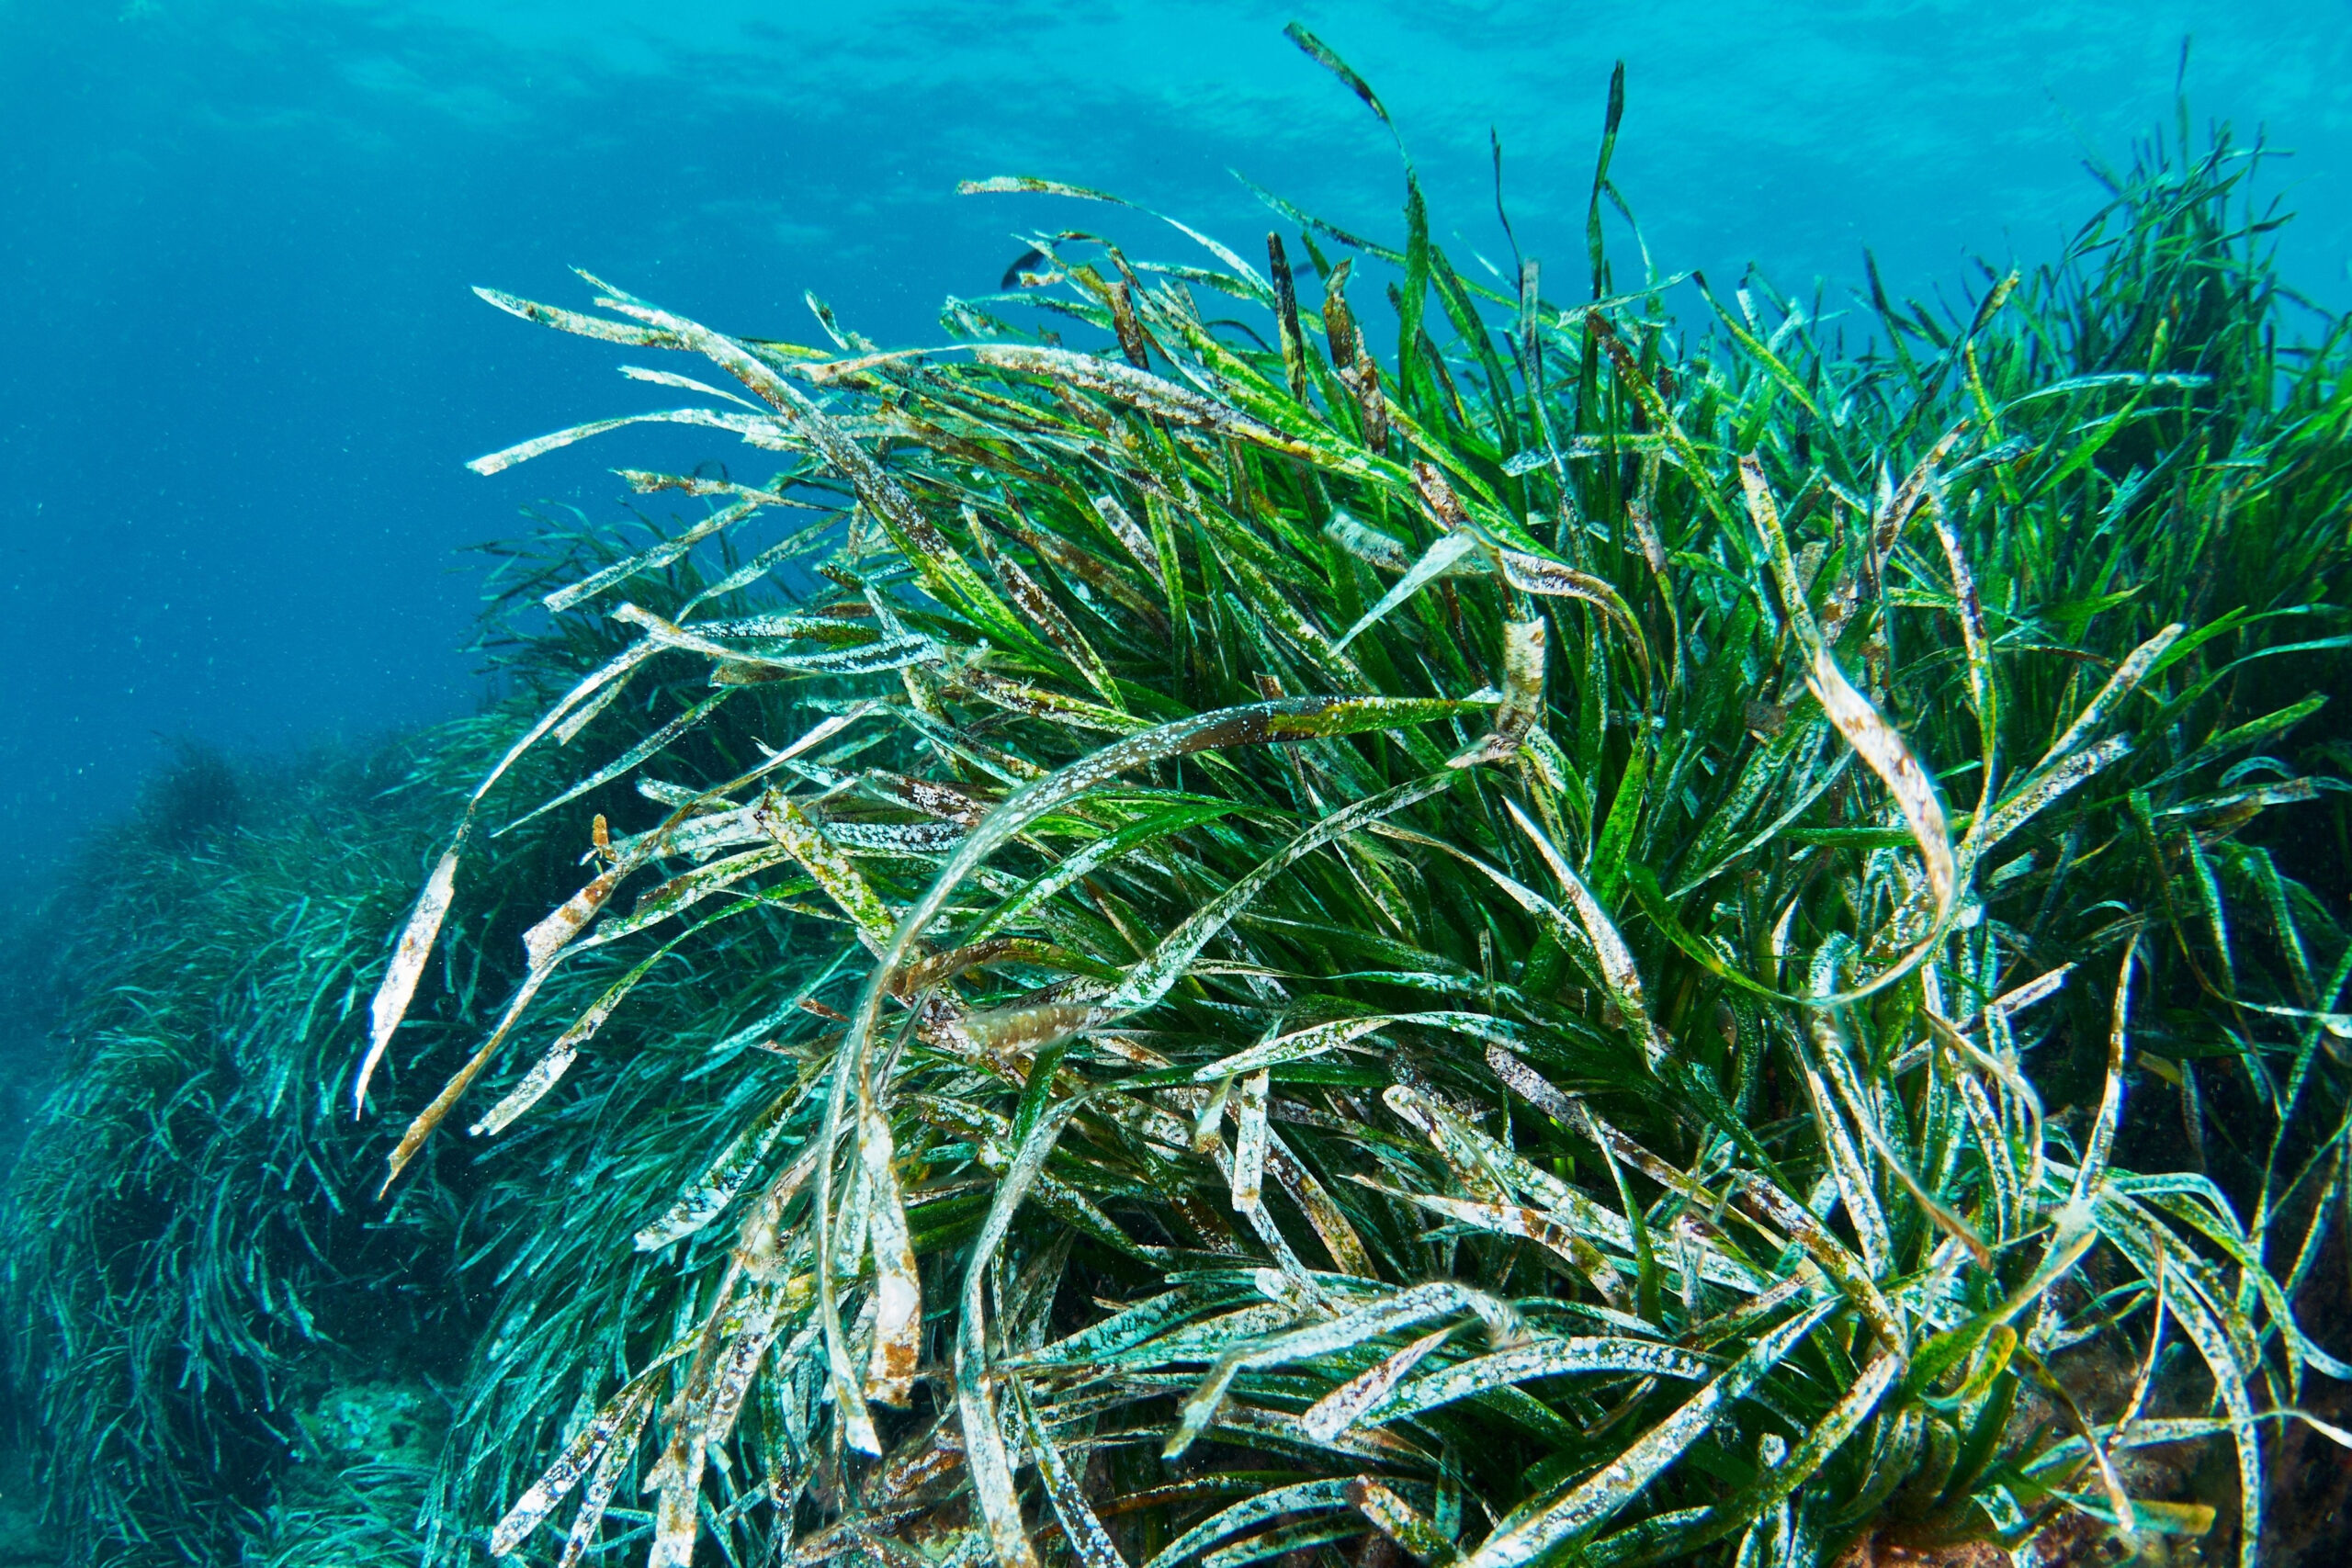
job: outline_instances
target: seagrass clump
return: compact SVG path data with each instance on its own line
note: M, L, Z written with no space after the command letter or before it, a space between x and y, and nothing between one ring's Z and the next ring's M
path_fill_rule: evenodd
M594 314L482 292L526 321L708 368L628 371L693 401L540 437L476 461L485 474L634 420L699 424L778 455L766 483L624 470L633 490L706 501L693 523L546 589L571 683L481 783L398 941L355 1092L362 1108L464 887L494 886L505 825L561 823L582 854L577 887L527 931L525 973L478 1050L400 1137L388 1180L407 1180L471 1088L502 1292L435 1512L503 1557L695 1561L1238 1568L1252 1562L1819 1563L1866 1536L1914 1548L2184 1534L2256 1562L2268 1444L2312 1373L2346 1374L2294 1315L2343 1203L2346 938L2328 902L2342 745L2318 694L2345 671L2345 383L2333 339L2291 356L2238 153L2152 150L2063 265L1995 276L1957 319L1876 298L1877 347L1850 353L1806 306L1753 281L1679 325L1662 276L1616 274L1601 248L1621 81L1592 191L1589 263L1549 293L1532 260L1479 276L1434 243L1410 164L1400 248L1283 213L1261 261L1184 230L1208 260L1162 264L1088 235L1040 234L1020 290L947 308L948 347L884 352L817 309L824 345L730 336L595 279ZM510 763L589 752L570 785L510 802ZM2200 1493L2148 1456L2204 1444L2234 1481ZM1374 91L1302 32L1295 35L1385 122ZM967 187L1111 200L1039 179Z
M372 747L338 749L263 768L186 746L159 775L141 810L67 860L12 959L32 964L51 1006L38 1021L54 1032L52 1079L0 1187L0 1313L5 1313L9 1426L28 1438L29 1478L7 1501L40 1506L59 1562L125 1563L236 1561L284 1500L295 1467L329 1480L304 1432L309 1411L330 1387L353 1376L413 1382L443 1359L453 1376L471 1328L448 1262L453 1190L424 1190L391 1226L367 1199L361 1137L324 1086L349 1074L381 961L380 942L449 814L456 775L478 773L489 740L512 733L507 719L488 716ZM482 974L476 934L451 932L452 972L410 1035L423 1057L473 1028L466 960ZM371 1454L372 1493L410 1540L430 1465Z

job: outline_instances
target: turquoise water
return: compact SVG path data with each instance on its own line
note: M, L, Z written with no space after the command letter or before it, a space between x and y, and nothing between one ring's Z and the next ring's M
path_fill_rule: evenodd
M490 481L462 472L463 459L568 419L661 404L571 345L490 312L467 292L477 282L572 299L571 265L740 329L808 336L807 288L883 343L927 341L943 297L989 290L1032 225L1102 221L1101 210L955 196L958 178L1018 171L1115 189L1248 246L1269 224L1235 170L1340 223L1392 233L1400 189L1394 150L1374 121L1280 36L1294 15L1322 33L1377 85L1427 177L1448 246L1496 258L1488 130L1503 143L1506 194L1525 252L1573 264L1610 62L1627 62L1629 110L1616 171L1660 265L1729 278L1752 261L1790 289L1825 278L1833 309L1860 279L1866 243L1898 294L1964 283L1968 257L2044 257L2097 202L2084 152L2117 158L2170 110L2184 36L2192 108L2296 150L2275 184L2299 210L2290 273L2324 299L2342 299L2352 238L2352 11L2338 0L2056 4L2005 12L1963 3L1251 5L427 3L8 0L0 14L0 277L12 318L0 390L0 861L21 878L73 830L121 807L167 736L270 748L463 712L477 697L467 642L477 594L458 547L511 533L516 506L547 496L594 506L613 497L594 447Z

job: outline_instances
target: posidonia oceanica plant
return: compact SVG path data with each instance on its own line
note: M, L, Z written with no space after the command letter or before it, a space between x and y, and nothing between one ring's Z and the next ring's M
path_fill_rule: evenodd
M457 1206L450 1190L418 1188L397 1224L386 1225L358 1169L364 1145L329 1086L352 1071L381 963L380 942L466 787L513 729L500 714L365 748L334 749L269 770L184 747L132 818L64 863L38 915L58 998L56 1072L0 1194L10 1423L30 1435L31 1490L63 1562L239 1562L256 1539L302 1445L305 1407L338 1375L413 1376L438 1357L454 1378L470 1328L447 1254ZM424 1061L443 1060L480 1026L472 1005L498 1001L503 984L481 985L485 931L456 929L442 951L454 965L406 1038ZM430 1469L413 1456L378 1456L350 1492L390 1516L364 1544L410 1541Z
M2345 670L2347 385L2333 338L2291 355L2238 152L2152 148L2063 265L1987 283L1960 319L1877 300L1883 333L1863 352L1824 335L1820 304L1612 268L1602 248L1621 75L1592 190L1589 263L1549 294L1533 260L1476 276L1435 243L1409 161L1401 246L1343 232L1285 206L1261 261L1177 224L1207 261L1161 264L1087 234L1043 233L1023 288L947 307L948 345L883 351L816 306L826 345L729 335L596 279L593 313L481 291L524 320L707 368L627 371L692 401L545 435L477 460L485 474L633 422L695 424L778 455L767 483L624 469L633 490L705 501L704 515L543 595L589 660L481 784L397 942L354 1090L362 1109L467 877L496 874L503 824L570 822L579 886L534 925L503 1014L390 1156L398 1182L479 1085L460 1128L557 1185L518 1226L443 1524L537 1451L488 1542L498 1558L626 1550L674 1568L708 1540L728 1562L1233 1568L1276 1557L1461 1565L1824 1562L1866 1534L1921 1550L1985 1539L2055 1562L2065 1519L2135 1540L2219 1530L2250 1565L2261 1542L2265 1447L2312 1377L2352 1373L2294 1314L2344 1201L2346 936L2325 887L2342 746L2319 694ZM2216 1444L2237 1478L2221 1505L2148 1483L2149 1450ZM560 746L595 754L566 787L514 796L508 766ZM1385 122L1374 90L1297 28L1293 34ZM1025 177L966 188L1112 201Z

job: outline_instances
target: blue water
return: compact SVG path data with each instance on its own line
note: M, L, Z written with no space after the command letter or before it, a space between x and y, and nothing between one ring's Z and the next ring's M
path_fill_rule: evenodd
M1501 254L1489 188L1488 128L1505 145L1507 193L1524 250L1574 266L1609 63L1628 62L1630 104L1616 172L1660 264L1732 276L1752 261L1789 288L1854 284L1867 242L1897 293L1959 284L1967 257L2041 259L2097 204L2083 153L2117 157L2170 111L2182 37L2196 37L2188 81L2196 111L2297 150L2275 184L2304 215L2289 236L2290 273L2319 299L2342 303L2352 236L2352 15L2342 0L2050 4L2020 8L1934 0L1762 6L1675 0L1578 4L808 4L306 0L0 0L0 885L18 886L72 835L122 807L169 736L262 750L462 713L481 694L467 643L480 587L458 547L514 531L516 506L547 496L612 515L608 464L642 461L656 445L589 446L491 480L465 474L463 458L580 417L664 406L662 393L614 378L608 355L492 313L468 292L478 282L576 302L575 264L734 331L810 337L804 288L884 343L927 341L942 297L990 290L1029 226L1101 221L1101 210L954 195L958 177L1024 171L1118 190L1251 247L1270 224L1235 169L1346 225L1394 235L1399 185L1394 150L1374 121L1280 36L1295 15L1350 57L1385 95L1430 186L1440 235L1455 253Z

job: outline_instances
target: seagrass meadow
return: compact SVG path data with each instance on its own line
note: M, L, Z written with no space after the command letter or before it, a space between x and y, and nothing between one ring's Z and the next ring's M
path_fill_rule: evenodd
M1173 224L1181 263L1082 231L1042 231L1001 296L947 303L937 346L884 349L813 299L815 342L730 335L594 277L582 309L481 291L509 315L590 340L682 406L570 428L477 459L483 474L649 420L706 428L771 455L772 478L619 470L656 519L554 518L499 555L489 648L518 697L377 760L379 781L88 874L162 915L85 988L71 1062L16 1172L6 1219L17 1377L62 1554L73 1560L1167 1568L2337 1561L2352 1294L2345 687L2352 671L2352 379L2341 324L2278 279L2256 149L2182 125L2141 147L2061 259L2027 275L1985 268L1948 308L1724 287L1612 251L1619 73L1574 265L1521 257L1497 188L1496 265L1439 244L1409 159L1397 234L1350 234L1266 196L1278 231L1243 250ZM1025 176L974 182L973 199L1117 198ZM1297 43L1394 134L1375 91L1296 28Z

